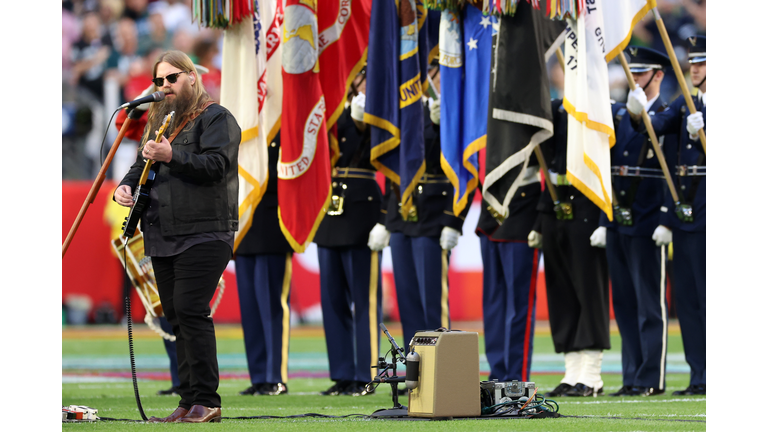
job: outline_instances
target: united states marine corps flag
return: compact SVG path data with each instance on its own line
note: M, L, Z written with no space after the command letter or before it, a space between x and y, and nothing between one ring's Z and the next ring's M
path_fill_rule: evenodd
M528 163L535 147L553 135L552 113L546 67L546 60L562 42L564 23L547 19L543 11L521 0L512 11L495 3L494 9L505 11L499 18L498 29L494 31L491 67L486 152L486 171L482 197L501 215L506 215L508 206L518 187L531 179Z
M316 2L312 0L285 0L282 42L283 112L281 123L281 148L278 166L278 214L282 232L296 252L303 252L312 239L330 201L330 165L328 139L325 119L326 105L320 81L318 26Z
M280 36L282 28L282 1L262 0L253 4L252 16L228 27L224 32L221 97L221 104L232 112L242 129L238 163L239 185L239 228L235 240L235 250L250 228L255 207L259 204L269 182L267 146L278 132L282 102L282 81L280 65ZM243 0L239 3L252 3Z
M339 157L339 148L334 125L345 108L347 92L352 82L366 63L371 11L371 0L324 0L317 13L320 32L318 36L320 65L320 81L327 104L326 125L331 134L331 166Z
M368 88L364 121L372 125L371 134L371 163L397 186L396 192L400 198L402 216L407 217L412 205L412 194L425 170L424 153L424 116L422 102L422 83L427 72L422 73L422 64L426 64L427 56L430 51L427 34L420 34L428 24L428 15L421 0L373 0L372 19L370 31L367 81L371 84Z

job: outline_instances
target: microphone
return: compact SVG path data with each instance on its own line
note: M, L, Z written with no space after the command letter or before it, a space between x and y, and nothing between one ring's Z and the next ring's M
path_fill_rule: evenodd
M120 106L119 109L126 108L133 108L142 104L150 102L157 102L163 100L165 97L165 93L161 91L157 91L147 96L140 98L134 100L126 103Z

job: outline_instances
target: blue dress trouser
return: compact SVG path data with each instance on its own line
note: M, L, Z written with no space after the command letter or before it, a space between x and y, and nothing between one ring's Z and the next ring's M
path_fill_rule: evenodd
M326 345L329 359L330 379L336 381L347 381L370 382L378 370L371 367L377 365L380 333L379 327L382 312L381 303L381 281L380 264L381 252L373 252L366 246L342 247L317 247L320 270L321 303Z
M287 379L288 350L290 327L290 285L292 265L290 253L274 254L237 255L235 261L241 318L249 375L252 384L273 383L285 383Z
M673 229L673 242L674 252L672 261L674 269L675 297L678 318L680 325L685 357L691 369L690 385L706 385L706 232L689 233L678 229Z
M607 233L606 246L609 273L612 286L614 314L622 340L622 367L623 385L665 389L665 382L668 325L667 318L665 265L666 261L666 248L658 247L650 237L625 235L609 229Z
M483 265L483 319L486 357L490 366L489 380L497 379L501 382L516 380L521 381L529 381L532 360L536 302L536 286L539 252L522 242L492 242L485 236L480 236L480 241Z
M407 348L414 334L423 330L432 331L441 327L450 328L448 297L448 267L450 252L441 248L438 237L411 237L394 231L390 238L390 242L397 299L404 340L403 348Z

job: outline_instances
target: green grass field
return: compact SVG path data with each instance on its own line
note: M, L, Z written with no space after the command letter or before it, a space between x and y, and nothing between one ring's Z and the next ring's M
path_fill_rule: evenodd
M317 393L333 384L328 378L326 350L321 328L304 326L292 328L289 353L289 394L278 396L241 396L237 393L249 386L240 326L217 325L217 338L221 378L219 390L222 400L223 423L194 426L200 429L286 431L331 429L380 431L407 428L411 431L517 430L534 431L706 431L706 396L672 396L672 391L687 387L689 378L683 357L679 328L674 322L670 327L668 358L667 391L664 395L646 398L637 397L557 398L561 419L466 419L447 421L376 420L362 417L393 405L388 386L380 386L374 395L361 397L343 396L321 396ZM62 334L62 405L84 405L99 409L99 417L129 420L62 424L62 430L135 430L148 427L161 429L178 428L177 424L147 424L130 420L140 420L131 379L126 329L117 326L109 327L65 327ZM134 348L142 407L147 416L166 416L177 406L178 396L155 396L158 390L170 387L166 355L160 337L141 324L134 328ZM546 323L537 323L532 378L542 393L554 388L562 377L562 355L555 355ZM606 394L617 390L621 386L620 363L620 339L614 327L612 331L612 350L604 352L603 373ZM361 415L361 417L335 418L241 419L236 417L267 416L294 416L309 413L332 416ZM455 323L454 328L481 332L480 323ZM481 364L481 380L488 377L481 334L480 342ZM397 324L387 324L399 344L400 333ZM390 348L383 337L382 352ZM399 401L407 406L407 396Z

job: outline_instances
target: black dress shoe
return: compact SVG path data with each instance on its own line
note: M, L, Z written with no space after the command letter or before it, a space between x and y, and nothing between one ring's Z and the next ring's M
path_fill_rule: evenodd
M644 396L653 396L662 394L666 391L663 389L656 388L650 387L634 387L633 391L635 395Z
M573 397L582 397L595 396L603 394L603 389L602 387L596 390L592 387L590 387L582 383L578 383L570 389L564 393L564 396Z
M676 391L671 394L675 395L706 395L706 385L690 385L685 389Z
M269 395L273 396L277 395L286 394L288 393L288 389L286 383L266 383L261 386L258 391L258 394L263 395Z
M638 395L634 392L633 388L635 387L631 386L623 385L617 392L611 393L610 392L609 396L631 396Z
M156 395L178 395L178 387L174 386L172 386L172 387L166 390L159 390Z
M549 392L545 393L545 397L557 397L562 396L568 391L574 387L569 384L563 383L560 383L556 388Z
M334 383L331 387L324 391L320 392L321 395L334 396L342 394L346 391L348 387L354 383L352 381L344 380L339 380Z
M258 393L261 388L261 387L265 385L264 383L258 383L252 385L246 389L242 391L239 392L240 395L253 395L258 394Z

